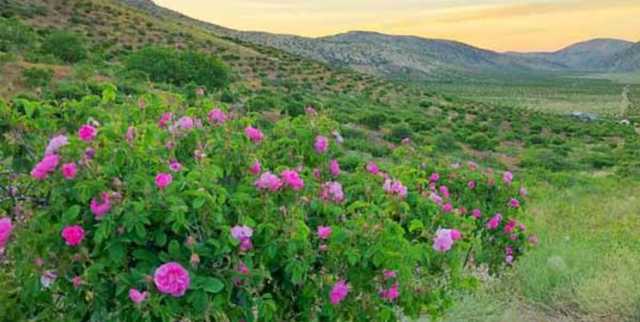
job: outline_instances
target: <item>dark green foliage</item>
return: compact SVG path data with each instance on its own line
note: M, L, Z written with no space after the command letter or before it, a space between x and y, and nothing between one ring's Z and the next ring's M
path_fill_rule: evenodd
M359 119L359 123L364 125L371 129L375 130L380 128L387 120L386 115L382 113L378 112L371 112L364 115Z
M223 88L230 82L230 71L228 67L213 55L192 51L179 51L171 48L151 47L146 47L128 56L125 63L127 69L146 73L152 81L159 82L169 83L174 85L181 86L191 83L206 87L211 90Z
M22 76L26 85L32 88L39 87L44 87L48 85L52 78L54 73L52 69L46 68L33 67L25 69L22 73Z
M0 18L0 51L5 52L9 52L27 49L33 47L36 37L35 33L28 27L24 25L18 20L14 18L8 19L4 18Z
M84 40L79 36L77 34L65 31L55 31L45 38L41 48L43 52L52 54L64 62L69 63L74 63L84 59L87 57L87 50L85 47Z
M391 126L390 131L392 132L386 137L391 141L396 142L400 142L401 140L406 138L410 138L413 132L411 128L408 124L404 122L400 122Z

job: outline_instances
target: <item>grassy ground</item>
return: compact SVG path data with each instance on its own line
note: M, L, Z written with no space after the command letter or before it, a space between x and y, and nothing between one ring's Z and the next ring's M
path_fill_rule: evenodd
M595 178L568 189L545 187L534 190L531 212L533 220L529 227L540 233L540 245L520 260L512 272L501 281L489 282L485 288L476 294L463 298L444 321L493 321L497 322L588 321L640 321L640 240L637 235L640 230L640 185L634 182L621 182L605 178Z
M637 78L625 74L626 78L622 77L614 80L609 77L591 75L591 79L581 75L559 75L554 77L525 79L502 83L493 83L489 82L471 83L460 82L456 83L437 83L427 84L427 87L437 92L481 102L507 106L512 106L548 112L563 114L576 111L597 113L603 115L614 115L620 113L624 104L622 94L625 86L636 87L640 86L632 81Z

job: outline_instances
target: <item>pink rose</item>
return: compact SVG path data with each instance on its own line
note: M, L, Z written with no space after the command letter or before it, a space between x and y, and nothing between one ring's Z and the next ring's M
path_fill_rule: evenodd
M325 226L318 226L317 229L317 234L319 239L325 240L329 238L332 233L332 231L331 227Z
M304 182L297 172L294 170L285 170L281 173L282 181L283 181L285 185L290 187L294 190L297 191L301 190L304 186Z
M62 165L61 170L63 175L65 179L70 180L74 179L76 177L77 173L77 167L75 163L67 163Z
M170 262L164 264L157 268L154 274L154 282L159 292L170 295L174 297L180 297L185 294L190 285L190 277L188 271L178 263L174 262Z
M94 198L91 201L90 207L92 212L97 220L99 220L110 211L111 207L110 198L109 193L103 192L101 195L101 200Z
M330 301L333 305L337 305L345 299L349 292L350 288L346 281L342 280L340 280L335 284L330 292L329 297L330 297Z
M68 246L76 246L81 243L85 236L85 231L81 226L77 225L68 226L63 229L61 234L63 238Z
M7 217L0 219L0 250L4 249L9 240L10 237L13 229L11 218Z
M256 175L260 174L261 170L261 165L259 161L255 161L250 167L249 170L252 175Z
M435 237L433 243L433 249L439 252L446 252L450 250L454 243L454 241L452 237L451 230L447 229L438 229Z
M168 173L159 173L155 178L155 183L158 188L162 190L166 188L172 181L172 175Z
M338 161L334 159L330 161L329 169L332 176L336 177L340 175L341 171L340 166Z
M218 108L213 108L208 114L208 118L210 123L216 125L224 124L227 118L225 114L222 110Z
M129 290L129 297L135 304L139 304L144 301L145 301L148 295L148 292L144 291L145 292L141 292L138 290L133 288Z
M97 134L97 129L91 125L87 124L86 124L82 126L81 127L78 132L78 135L81 140L87 142L94 140Z
M259 129L249 126L245 128L245 134L248 139L254 143L259 143L264 139L264 135Z
M314 147L316 151L316 152L321 154L326 152L328 148L328 140L326 137L322 136L317 136L315 140Z

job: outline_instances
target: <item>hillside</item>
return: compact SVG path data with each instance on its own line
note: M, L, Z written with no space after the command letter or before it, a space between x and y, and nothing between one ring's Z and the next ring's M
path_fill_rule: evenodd
M608 65L606 61L613 56L625 51L634 45L632 42L614 39L595 39L574 44L560 50L553 52L529 53L509 53L521 57L538 58L564 66L569 70L576 71L600 71L617 70L619 69ZM630 68L619 68L620 71L631 71L635 69Z
M168 16L203 28L216 34L257 44L280 49L293 54L323 62L334 66L354 69L363 72L393 79L414 80L459 80L472 78L483 79L504 79L516 74L531 76L551 72L572 72L605 71L626 72L638 70L633 59L621 53L633 46L631 42L614 39L595 39L571 45L555 52L527 53L501 53L474 47L460 42L438 39L430 39L412 36L387 35L373 32L354 31L326 37L313 38L262 32L239 31L200 21L190 18L168 9L157 6L150 0L122 0L156 16Z

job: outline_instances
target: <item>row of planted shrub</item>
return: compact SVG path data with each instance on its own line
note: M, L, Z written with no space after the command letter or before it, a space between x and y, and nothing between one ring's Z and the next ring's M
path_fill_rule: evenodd
M269 123L258 115L241 115L201 97L194 107L148 95L137 100L123 99L110 87L102 95L59 104L25 101L19 107L1 104L2 134L12 139L0 144L5 167L13 172L8 180L10 198L1 205L6 215L0 221L0 243L4 258L0 307L13 319L78 320L227 320L231 321L314 320L395 320L399 310L410 316L441 314L450 304L454 294L475 284L463 268L486 264L494 270L510 265L533 241L520 221L527 191L515 181L512 173L484 169L472 162L448 164L428 161L438 157L425 155L407 139L387 158L374 160L362 154L347 159L339 124L310 108L305 115Z

